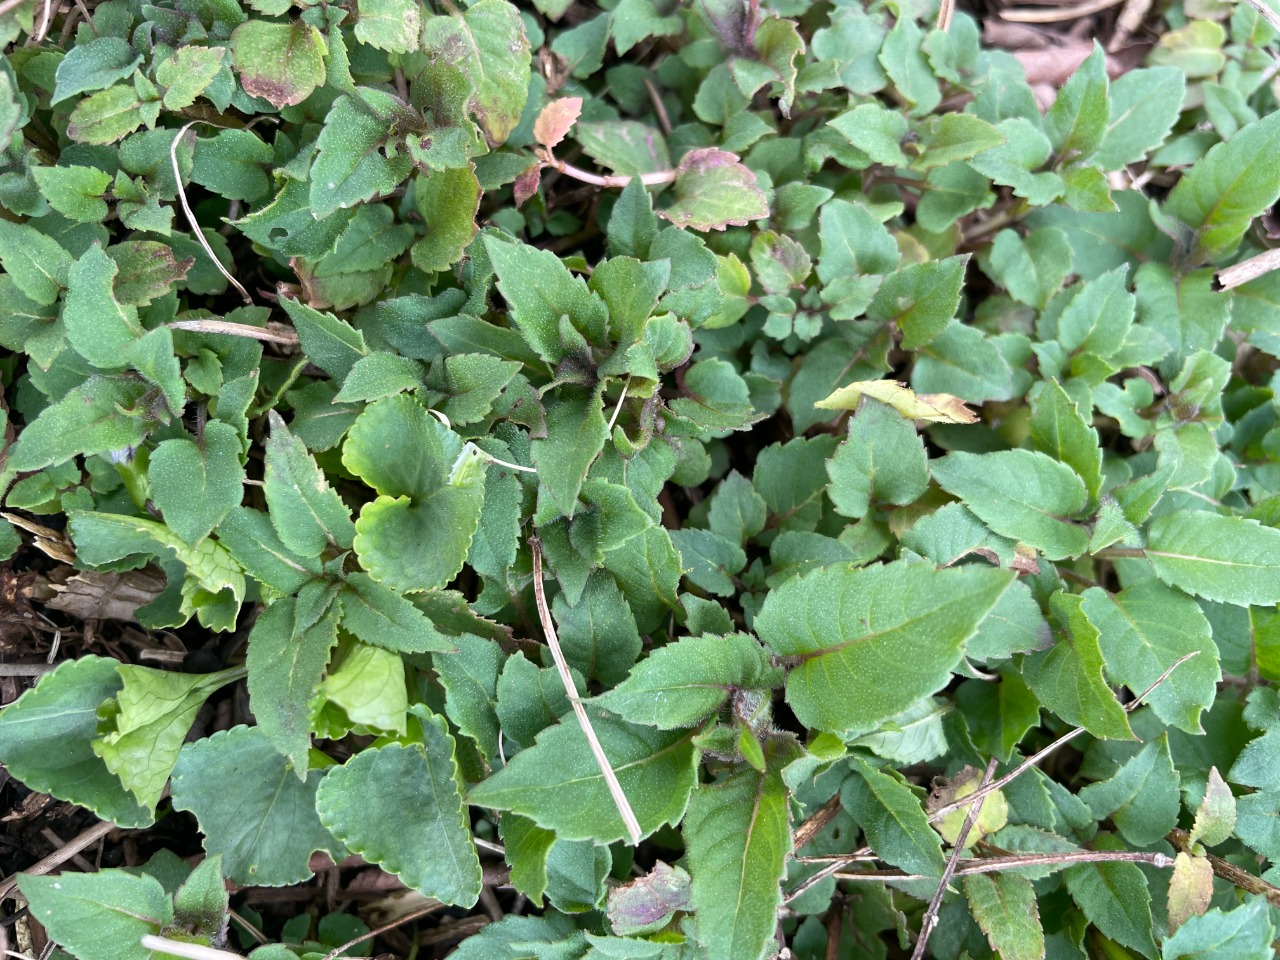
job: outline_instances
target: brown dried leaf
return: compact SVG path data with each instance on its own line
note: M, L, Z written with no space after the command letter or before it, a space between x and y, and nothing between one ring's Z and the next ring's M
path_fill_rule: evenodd
M581 114L583 100L579 97L567 97L551 101L541 111L534 124L534 133L536 140L548 149L552 149L560 143Z

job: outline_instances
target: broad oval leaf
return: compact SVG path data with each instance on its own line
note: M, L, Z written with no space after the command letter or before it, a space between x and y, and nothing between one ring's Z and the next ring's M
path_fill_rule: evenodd
M1162 515L1153 521L1147 538L1146 555L1161 580L1188 593L1210 600L1240 605L1273 605L1280 602L1280 530L1264 526L1253 520L1196 510L1184 510Z

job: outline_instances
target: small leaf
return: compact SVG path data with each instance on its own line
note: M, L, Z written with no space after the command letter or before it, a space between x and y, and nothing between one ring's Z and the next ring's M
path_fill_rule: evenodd
M153 807L160 801L166 783L197 713L211 693L240 675L235 669L209 674L180 674L131 665L119 665L118 669L124 684L109 707L99 708L106 730L93 744L93 750L144 806Z
M876 400L870 398L860 403L849 425L849 433L827 465L827 472L832 481L827 493L839 514L857 519L865 515L873 500L899 505L910 504L920 497L928 487L927 457L922 440L911 423L890 407Z
M85 42L74 45L57 65L54 90L50 101L54 106L79 94L111 87L116 81L130 77L141 63L143 58L126 40L116 36L97 36Z
M1163 735L1156 740L1148 741L1139 753L1127 761L1109 779L1089 784L1079 791L1079 797L1086 802L1098 820L1110 818L1121 835L1134 846L1146 847L1164 837L1176 824L1180 809L1179 778L1170 755L1167 736Z
M738 161L737 155L717 148L694 148L685 154L677 168L674 187L675 203L658 213L675 224L702 231L722 230L731 225L743 226L768 216L767 200L757 183L754 173Z
M315 800L322 823L352 851L401 878L408 887L444 903L470 907L477 901L482 883L481 870L462 801L462 780L453 742L441 718L429 717L422 724L424 743L408 745L392 744L358 753L339 768L330 771L321 784Z
M657 932L667 925L677 912L692 910L690 877L687 872L678 866L673 867L658 859L649 872L609 890L607 914L614 932L622 936L632 936Z
M1190 856L1184 852L1178 852L1176 857L1169 885L1167 914L1171 936L1192 917L1204 914L1213 896L1214 869L1206 856Z
M1031 410L1031 442L1037 449L1072 468L1084 481L1090 497L1097 498L1102 482L1102 455L1097 432L1081 413L1074 401L1056 381L1050 379L1033 399Z
M153 501L160 509L168 526L187 543L194 546L207 536L242 499L245 472L240 462L242 446L235 427L219 421L210 421L205 424L201 441L185 438L174 438L160 443L151 456L147 475Z
M358 17L353 31L360 42L388 52L404 54L413 52L417 49L421 27L422 11L416 0L358 0L357 7Z
M583 102L582 97L566 97L551 101L543 107L534 124L534 138L547 149L552 149L560 143L581 114Z
M68 275L74 259L55 239L27 224L17 224L7 220L0 220L0 264L24 296L41 305L50 305L56 301L61 290L68 286Z
M1161 956L1162 960L1243 960L1267 960L1275 954L1271 943L1276 934L1265 898L1254 896L1230 911L1215 908L1201 915L1191 917L1163 942Z
M418 212L427 227L427 235L416 242L411 249L411 257L415 266L427 272L446 270L462 259L465 250L476 234L475 219L483 193L473 169L469 166L441 171L430 171L416 179L415 196Z
M1189 836L1189 843L1199 842L1207 846L1216 846L1229 838L1235 827L1236 819L1236 806L1233 794L1214 765L1209 771L1204 796L1196 813L1195 820Z
M601 452L608 437L599 391L567 386L560 390L557 401L548 412L545 439L535 439L531 445L533 461L538 471L540 497L545 497L560 515L571 517L577 512L578 496L589 469Z
M1132 863L1110 861L1076 866L1067 869L1064 874L1067 889L1086 918L1108 938L1133 949L1147 957L1155 957L1157 952L1152 936L1152 922L1147 881L1140 869Z

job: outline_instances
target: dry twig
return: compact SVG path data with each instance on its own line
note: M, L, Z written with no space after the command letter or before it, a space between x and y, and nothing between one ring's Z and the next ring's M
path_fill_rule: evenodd
M532 554L534 591L539 618L556 667L576 716L604 778L633 845L638 845L642 837L642 830L617 777L595 733L588 715L578 696L575 684L560 646L546 598L542 574L542 558L540 542L535 536L529 539Z
M31 867L21 872L27 875L43 875L49 873L101 839L113 830L118 829L115 823L108 821L102 821L81 834ZM5 879L0 885L0 900L11 896L17 884L17 874Z

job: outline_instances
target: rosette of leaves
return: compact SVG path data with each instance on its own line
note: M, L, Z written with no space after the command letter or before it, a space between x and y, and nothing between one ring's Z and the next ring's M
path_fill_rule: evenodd
M1267 48L1276 34L1253 6L1169 8L1166 32L1141 66L1115 77L1097 47L1042 113L1016 59L983 46L970 16L936 29L929 10L815 1L425 2L128 4L113 0L87 9L5 4L0 82L0 342L5 346L2 548L30 552L17 530L66 528L60 556L99 574L151 567L167 586L131 613L143 628L246 632L245 652L213 674L170 673L90 655L62 664L0 715L0 759L14 778L133 829L171 808L193 812L211 858L185 881L162 871L19 883L35 914L74 957L143 956L142 935L221 944L226 903L216 879L271 886L306 881L313 852L356 853L444 904L475 906L496 837L513 887L544 911L491 924L459 947L457 957L767 957L785 941L795 956L884 957L919 935L933 956L1268 956L1273 935L1276 763L1280 542L1272 370L1280 353L1280 273L1237 284L1228 269L1271 241L1280 130ZM184 743L206 698L244 679L254 722ZM1024 765L1050 746L1071 762Z

